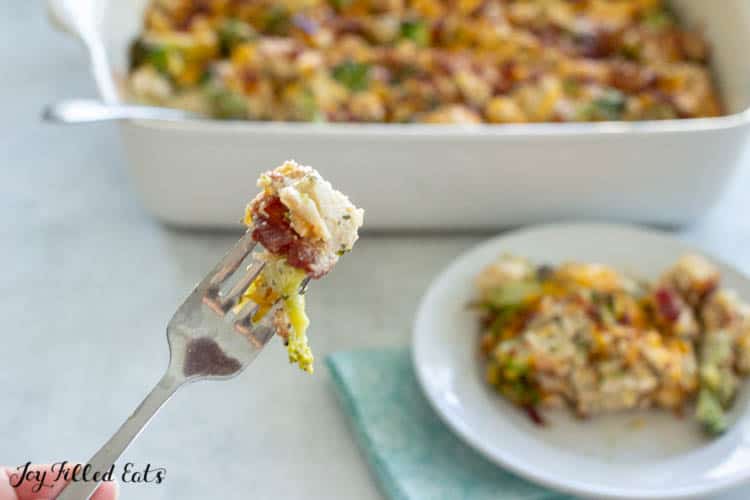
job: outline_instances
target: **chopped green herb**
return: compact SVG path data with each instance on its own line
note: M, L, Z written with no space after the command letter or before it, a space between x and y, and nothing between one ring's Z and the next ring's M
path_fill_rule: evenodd
M620 49L619 52L622 57L631 61L638 61L640 57L641 51L641 46L637 43L624 43Z
M244 96L228 90L223 89L210 92L210 97L214 116L221 119L240 119L247 118L248 108Z
M150 63L161 73L165 74L169 74L169 68L168 70L169 62L169 53L165 47L157 47L151 51L148 58Z
M168 75L168 51L166 46L154 44L138 38L131 46L130 51L130 61L131 69L135 68L144 64L150 64L158 71L163 74Z
M283 7L275 3L267 12L263 24L266 32L273 35L278 35L280 36L287 35L291 25L291 17L288 11Z
M143 64L146 60L147 49L142 39L138 38L131 43L129 50L129 67L130 71L132 71Z
M418 67L409 64L395 68L391 80L391 84L399 84L408 79L413 77L419 73Z
M503 374L507 380L516 380L529 373L529 368L528 364L522 362L511 357L510 357L505 360L503 368Z
M571 78L566 78L568 79L563 80L562 84L563 90L565 94L574 96L579 94L580 89L580 85L579 81Z
M492 334L496 335L500 335L504 327L516 314L519 310L521 306L516 305L512 306L506 306L500 309L495 309L495 315L492 323L489 328Z
M320 109L315 95L313 91L306 88L301 97L298 108L301 116L299 117L304 121L323 121L324 117ZM310 180L311 184L315 182L315 179L313 176Z
M364 90L369 86L370 72L370 65L365 63L360 63L352 61L346 61L332 68L332 74L335 80L341 83L354 92Z
M401 25L401 37L407 39L414 41L418 46L423 47L428 46L430 42L430 33L428 27L425 22L417 20L410 21L404 21Z
M341 10L349 6L352 2L352 0L330 0L331 5L338 10Z
M582 119L597 121L611 121L620 120L625 110L626 100L625 95L617 89L609 89L602 95L590 103L584 106L580 111Z
M230 54L233 48L237 45L254 39L257 35L252 26L238 19L226 19L218 29L218 34L222 53L226 55Z
M500 377L498 388L500 392L517 404L524 406L537 404L540 399L540 394L538 389L534 383L530 378L530 366L526 363L511 357L501 360L499 373Z
M510 306L520 306L525 300L541 293L541 285L535 281L521 281L519 282L511 282L505 285L499 287L491 291L485 299L485 303L491 307L497 309L503 309Z
M654 120L676 119L678 115L675 109L670 104L666 103L657 103L652 106L648 107L644 112L643 119Z
M644 15L642 20L643 24L649 28L656 30L659 30L673 26L675 23L674 17L669 11L659 9L648 12Z
M587 353L590 349L592 344L590 339L583 335L576 334L572 340L576 347L583 351Z
M215 75L210 66L205 69L201 75L200 79L198 81L198 85L204 87L210 85L214 81Z

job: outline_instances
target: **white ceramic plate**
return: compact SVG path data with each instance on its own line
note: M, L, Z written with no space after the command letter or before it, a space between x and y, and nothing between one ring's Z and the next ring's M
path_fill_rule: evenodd
M537 427L527 416L484 385L476 353L478 330L476 318L465 306L473 295L473 279L482 268L504 252L526 256L536 262L556 264L566 260L597 261L650 278L655 277L684 253L697 250L660 232L625 226L594 224L566 224L545 226L510 233L488 241L458 258L432 284L423 299L415 321L413 352L417 375L428 398L446 423L470 445L498 464L536 482L578 495L596 498L638 499L670 499L706 496L750 478L750 418L747 413L750 380L746 384L730 415L733 423L730 431L717 439L707 439L689 418L679 419L667 412L649 411L577 421L565 412L545 413L548 426ZM724 285L736 289L744 298L750 298L750 281L735 270L715 260L724 275Z

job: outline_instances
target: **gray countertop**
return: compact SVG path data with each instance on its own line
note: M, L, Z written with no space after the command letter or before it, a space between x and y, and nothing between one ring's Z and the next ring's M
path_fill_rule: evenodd
M141 208L126 177L116 128L110 125L63 128L39 124L38 112L44 103L58 98L94 95L83 55L76 43L48 28L41 2L3 2L0 6L0 56L6 69L0 81L2 87L0 199L4 219L0 225L0 256L7 267L0 279L0 315L5 321L0 349L0 381L4 388L0 406L0 463L48 462L69 459L85 460L109 436L159 378L168 358L162 328L190 288L238 236L234 234L196 233L165 228L152 221ZM123 486L123 498L161 499L174 498L239 498L373 499L380 498L337 404L321 362L314 377L289 368L281 344L275 339L249 370L231 382L197 384L179 392L126 454L123 461L166 467L168 479L161 485ZM449 261L483 237L463 236L365 236L351 255L309 295L309 310L314 319L311 335L318 361L335 349L408 344L413 310L430 279ZM721 203L706 217L678 235L750 273L749 169L739 171ZM721 498L740 499L747 495L738 492Z

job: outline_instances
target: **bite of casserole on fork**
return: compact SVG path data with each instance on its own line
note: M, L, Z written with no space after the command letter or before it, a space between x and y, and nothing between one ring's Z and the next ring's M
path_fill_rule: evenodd
M306 331L309 321L305 312L304 296L299 293L301 284L306 277L317 279L330 272L340 257L351 250L358 237L358 230L363 222L364 211L354 206L347 196L336 190L314 169L290 160L273 170L262 174L257 183L262 190L247 206L243 222L252 229L252 238L265 248L258 257L266 263L263 270L243 295L243 301L251 300L259 305L258 316L266 314L277 300L284 301L273 317L276 331L286 342L290 362L297 363L304 371L313 372L313 356L307 341Z

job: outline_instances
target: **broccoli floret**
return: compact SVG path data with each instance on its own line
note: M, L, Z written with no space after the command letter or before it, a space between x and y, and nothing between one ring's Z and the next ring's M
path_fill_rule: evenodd
M696 412L696 419L702 425L706 432L712 435L717 435L722 433L727 429L728 425L724 410L717 397L709 390L704 388L700 390Z
M215 90L210 92L210 99L214 116L221 119L242 119L247 118L248 109L246 100L243 96L234 92L227 90Z
M332 68L332 77L353 91L359 91L367 89L369 85L370 73L370 65L368 64L351 61L346 61Z
M257 35L254 29L249 24L237 19L226 19L221 25L218 30L218 34L222 53L226 55L230 54L232 50L237 44L253 40Z
M518 281L508 283L496 288L490 292L484 300L488 307L500 310L509 307L519 306L530 298L540 294L542 290L538 281Z
M700 370L700 382L701 386L696 413L696 418L710 434L718 434L726 430L727 426L725 411L732 403L735 397L739 382L734 370L733 336L728 330L707 332L701 351Z
M702 387L711 391L723 407L727 407L733 401L738 385L738 379L734 372L734 361L733 338L731 333L725 330L711 332L707 334L702 347L700 373Z
M165 46L144 41L143 39L136 39L130 47L130 71L144 64L150 64L159 72L165 75L169 76L168 69L168 52Z
M291 16L288 10L284 7L280 5L274 4L267 11L264 17L263 22L265 32L272 35L283 36L287 35L291 25Z
M430 44L430 33L426 24L422 21L404 21L401 26L401 37L407 39L414 41L419 47L424 47Z
M594 121L616 121L621 119L626 107L626 98L624 94L618 90L614 89L609 89L600 96L580 110L581 118Z
M645 26L649 28L657 31L674 26L675 24L675 19L673 14L667 10L663 9L655 9L644 14L642 21Z
M349 6L352 2L352 0L330 0L330 2L333 6L334 8L338 10L342 10Z

